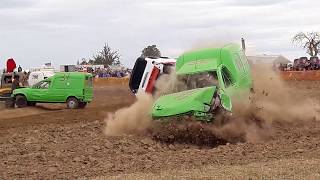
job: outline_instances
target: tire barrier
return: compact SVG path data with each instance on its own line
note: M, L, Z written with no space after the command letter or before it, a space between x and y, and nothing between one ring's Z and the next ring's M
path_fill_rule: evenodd
M107 78L94 78L94 86L110 86L117 85L124 86L128 86L129 82L129 77L118 78L114 77L109 77Z
M306 80L307 81L320 81L320 71L318 70L311 70L307 71L281 71L279 72L282 79L287 80L291 80L302 81Z

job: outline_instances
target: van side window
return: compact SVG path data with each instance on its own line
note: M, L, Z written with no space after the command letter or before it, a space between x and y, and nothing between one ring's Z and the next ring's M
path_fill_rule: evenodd
M49 81L42 81L44 82L40 82L34 86L38 89L48 89L50 87L50 83L52 82Z
M234 82L231 75L230 71L225 67L223 67L221 71L222 76L224 83L225 87L228 87L234 83Z
M48 89L50 86L50 81L46 81L42 83L40 87L40 89Z

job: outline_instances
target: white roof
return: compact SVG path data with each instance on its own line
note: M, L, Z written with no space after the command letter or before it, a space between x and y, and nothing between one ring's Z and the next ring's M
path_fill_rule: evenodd
M176 61L176 59L170 58L162 58L164 57L158 58L154 58L146 57L145 60L148 61L152 61L150 62L155 61L157 63L175 63Z

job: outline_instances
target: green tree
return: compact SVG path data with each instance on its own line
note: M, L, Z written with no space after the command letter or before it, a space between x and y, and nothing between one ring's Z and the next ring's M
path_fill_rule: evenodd
M299 45L304 49L305 49L310 56L317 56L319 52L320 46L320 33L318 32L310 32L306 33L302 32L299 32L293 37L292 42Z
M108 46L110 45L105 44L102 50L98 52L98 54L93 56L93 64L97 64L104 65L106 67L112 65L121 65L119 52L118 51L114 51ZM90 60L89 61L90 63Z
M161 57L161 53L160 50L155 46L157 45L150 45L148 46L142 50L141 58L142 57Z

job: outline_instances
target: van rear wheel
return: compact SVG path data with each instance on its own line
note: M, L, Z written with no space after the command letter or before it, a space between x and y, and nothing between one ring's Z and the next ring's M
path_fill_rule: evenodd
M27 106L28 104L26 97L22 95L17 95L16 98L15 102L18 108L23 108Z
M80 102L79 104L79 108L81 108L81 109L86 107L87 103L88 102Z
M71 109L75 109L79 107L79 103L78 99L74 97L70 97L69 99L68 97L67 104L67 108Z

